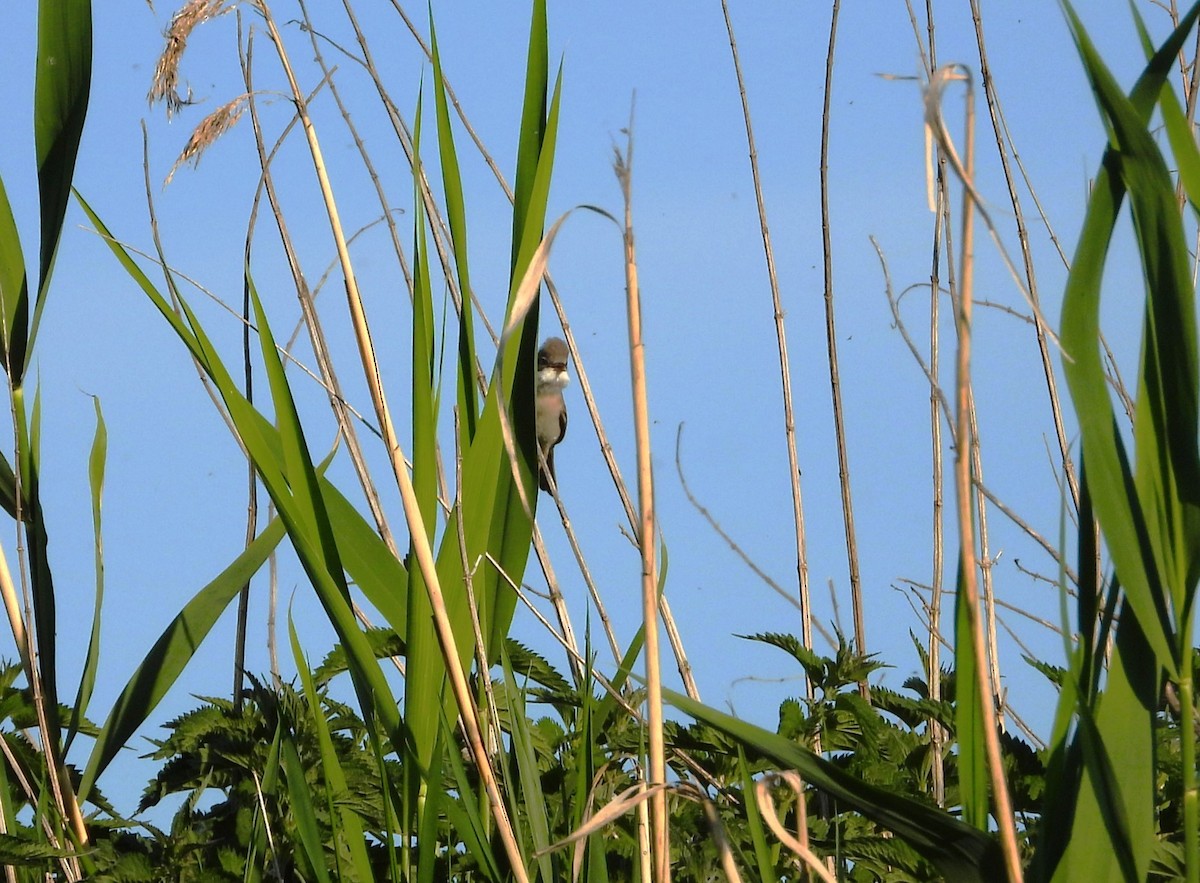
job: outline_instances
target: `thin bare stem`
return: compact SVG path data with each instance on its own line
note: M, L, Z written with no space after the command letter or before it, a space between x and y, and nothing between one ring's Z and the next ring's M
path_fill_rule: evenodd
M819 168L826 339L835 435L839 468L839 485L841 497L856 649L860 655L867 655L865 623L850 478L849 454L846 441L839 369L834 301L833 273L829 202L828 153L831 118L830 110L837 29L841 0L833 0L825 73ZM859 683L859 692L863 698L869 700L869 686L865 676ZM811 650L811 633L806 646Z
M300 308L325 389L337 424L347 444L347 451L380 535L392 553L398 555L398 549L359 441L340 383L311 292L288 228L270 169L272 159L295 122L304 118L298 113L269 153L266 149L252 87L253 59L253 42L248 37L241 60L244 79L251 94L249 108L261 170L259 188L266 193L294 283ZM301 99L306 109L311 96ZM253 214L249 225L252 231L256 218ZM255 212L259 201L256 193ZM251 264L247 261L247 273Z
M800 470L797 449L790 367L782 303L764 200L747 95L727 0L721 1L742 108L747 138L749 159L772 298L773 311L779 355L782 391L784 430L789 462L789 476L792 494L797 564L798 588L801 607L802 642L806 648L812 649L812 621L805 529L800 480Z
M1007 131L1000 118L1000 106L994 79L990 73L983 31L982 15L979 0L970 0L980 64L980 72L999 157L1013 210L1018 240L1021 250L1026 286L1034 306L1039 305L1038 287L1026 223L1019 196L1010 166L1008 152L1005 148ZM1036 338L1062 465L1070 489L1073 508L1077 510L1079 502L1079 489L1073 460L1070 453L1047 335L1040 310L1034 309L1033 316Z

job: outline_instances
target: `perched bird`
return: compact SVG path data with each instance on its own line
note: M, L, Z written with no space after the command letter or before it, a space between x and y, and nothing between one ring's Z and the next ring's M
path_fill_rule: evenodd
M544 342L538 354L536 382L536 434L539 447L545 460L545 469L539 468L539 485L543 490L550 491L550 479L555 479L553 448L564 438L567 426L567 413L562 392L569 382L567 367L569 352L566 342L556 337L550 337Z

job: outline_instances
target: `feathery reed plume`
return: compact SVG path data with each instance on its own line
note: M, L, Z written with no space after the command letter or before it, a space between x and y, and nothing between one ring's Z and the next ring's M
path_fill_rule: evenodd
M160 101L166 103L168 119L185 106L193 103L191 89L187 89L186 97L179 94L179 66L190 35L197 26L228 11L232 8L225 6L226 0L190 0L175 13L165 33L166 45L156 65L151 87L147 97L151 106Z
M246 110L249 93L244 93L216 110L203 119L193 132L186 145L165 179L164 186L170 183L175 173L183 164L191 162L193 167L197 166L202 155L207 148L236 124Z

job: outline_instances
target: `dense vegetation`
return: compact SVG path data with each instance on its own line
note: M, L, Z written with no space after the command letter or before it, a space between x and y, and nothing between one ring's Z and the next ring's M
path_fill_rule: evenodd
M638 470L628 521L641 558L645 627L612 667L600 665L588 634L579 645L560 604L561 664L519 644L508 635L536 531L538 456L532 416L540 299L552 297L545 261L560 223L547 218L561 91L550 75L545 0L534 0L513 190L511 287L500 332L487 345L471 293L464 204L450 100L435 37L429 45L435 135L397 127L411 160L411 415L400 421L391 411L316 130L274 14L265 0L242 7L270 37L326 206L383 461L362 455L352 416L334 391L331 412L361 488L338 487L328 476L329 458L311 448L250 262L245 273L246 362L256 373L257 400L191 309L169 268L161 286L71 184L91 87L91 0L42 0L39 6L35 128L41 217L39 266L26 268L15 215L0 188L0 347L14 421L15 449L0 460L0 501L28 552L15 574L0 555L0 585L19 658L0 669L0 854L9 880L699 880L727 879L954 880L1200 880L1195 599L1200 570L1200 379L1189 233L1200 210L1200 153L1194 136L1195 84L1180 102L1168 80L1200 13L1194 6L1157 50L1128 94L1115 83L1069 6L1065 11L1110 137L1074 257L1056 340L1080 431L1077 462L1064 451L1065 544L1058 587L1072 617L1063 666L1028 660L1058 688L1059 706L1046 747L1038 748L1000 726L981 607L972 473L970 260L975 212L970 152L959 155L937 103L959 71L928 70L927 120L943 161L939 190L967 189L966 210L955 219L960 272L951 295L958 335L957 379L944 404L955 438L960 564L953 626L912 637L924 673L894 691L868 683L881 661L841 634L830 657L815 652L810 634L758 634L803 681L803 693L782 703L774 733L661 687L659 639L663 563L651 489L629 150L615 162L625 197L624 236ZM39 409L29 368L69 199L76 198L131 280L159 311L210 386L270 502L243 553L184 606L100 720L90 703L98 667L96 629L82 681L66 696L56 666L56 604L39 481ZM151 756L157 771L132 815L105 801L105 770L153 713L214 624L286 537L338 638L315 670L291 622L287 637L297 678L246 675L232 697L212 696L170 722ZM1100 340L1100 285L1121 206L1128 203L1146 284L1145 321L1130 426L1118 422ZM222 11L222 0L191 0L175 16L153 97L180 104L174 73L192 30ZM247 93L209 115L180 159L193 159L254 106L247 67ZM99 410L91 470L98 567L106 434ZM303 310L321 380L336 391L315 312ZM376 482L395 482L405 521L394 530L378 502ZM161 828L139 815L169 800L179 807ZM443 325L434 290L449 289L452 315ZM426 177L421 151L437 153L440 182ZM296 296L310 307L308 282L296 274ZM255 128L268 183L267 144ZM377 76L362 36L364 70Z

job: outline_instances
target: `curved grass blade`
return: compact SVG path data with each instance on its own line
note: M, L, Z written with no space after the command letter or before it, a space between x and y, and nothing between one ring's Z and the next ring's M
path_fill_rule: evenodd
M18 464L21 474L21 488L28 502L25 531L29 562L29 572L37 639L37 659L49 732L47 736L52 744L59 744L59 710L57 690L57 612L54 586L48 558L49 540L40 501L41 408L40 403L40 390L35 391L32 410L27 412L25 388L18 386L13 389L12 397L18 440Z
M258 413L236 388L217 385L228 411L286 527L294 548L348 656L349 669L364 719L369 723L379 719L396 747L407 741L394 697L369 643L354 617L339 552L282 363L256 290L247 275L248 288L254 309L264 363L269 382L283 455L282 460L274 457L265 438L259 434ZM205 353L216 354L185 303L180 302Z
M307 858L316 880L332 883L325 861L324 848L317 821L310 790L305 778L305 771L291 734L284 732L282 740L281 753L292 814L303 854Z
M368 599L399 635L405 633L407 614L405 601L408 577L405 569L370 525L344 495L328 480L321 476L320 487L346 570ZM85 199L76 193L81 206L118 261L148 297L216 385L226 388L237 389L232 378L213 348L202 346L198 336L176 312L111 233ZM262 439L270 458L277 463L283 463L282 449L276 428L256 410L246 416L252 422L255 436ZM0 461L0 499L3 491L3 463Z
M546 883L553 883L562 877L555 877L552 855L548 854L552 841L550 837L546 797L542 787L537 758L533 746L524 698L524 692L517 683L507 651L502 649L501 659L504 675L504 684L511 725L511 750L516 759L517 781L509 784L512 789L520 788L520 793L511 795L512 805L521 807L532 836L532 847L530 853L535 855L541 879Z
M1103 696L1094 696L1088 683L1077 685L1080 731L1071 747L1056 746L1065 780L1079 783L1077 794L1064 797L1071 806L1072 828L1066 844L1050 842L1044 848L1060 854L1054 879L1083 881L1117 873L1142 880L1148 871L1155 829L1155 711L1158 705L1161 671L1177 679L1189 665L1191 618L1200 549L1200 458L1196 437L1200 392L1197 388L1197 348L1189 253L1169 168L1147 126L1155 104L1161 104L1172 142L1180 141L1179 121L1165 87L1166 79L1200 9L1195 5L1149 62L1130 96L1126 97L1096 51L1073 8L1064 3L1072 34L1112 140L1093 190L1064 300L1062 338L1067 379L1078 416L1095 510L1124 593L1121 620L1115 631L1117 648ZM1135 459L1131 470L1115 422L1099 356L1099 305L1103 270L1119 207L1128 195L1146 287L1146 304L1134 426ZM1118 600L1116 580L1100 625L1105 627ZM1195 165L1195 146L1181 146L1180 166ZM1194 170L1182 172L1187 187Z
M352 865L350 879L369 880L373 877L366 847L361 819L344 801L339 804L338 798L348 792L347 782L336 752L314 679L304 654L289 611L289 636L294 658L308 704L312 725L317 735L325 783L329 817L333 833L333 852L340 859L343 853L338 846L339 839L344 844Z
M83 670L74 704L63 754L66 755L84 717L93 692L99 662L101 617L104 593L104 565L102 535L102 505L107 445L107 432L99 400L93 399L96 415L96 429L89 461L89 479L91 491L95 554L96 588L91 632Z
M284 536L284 525L275 518L225 570L196 594L172 621L137 668L115 703L92 750L78 790L80 802L85 800L94 782L147 718L175 682L215 623L244 584L256 573Z
M24 359L23 350L28 321L28 282L18 230L3 183L0 179L0 363L8 373L12 373L11 365L16 365L18 379ZM15 338L17 352L13 351L9 342Z
M664 698L680 710L735 739L749 751L767 757L784 769L797 769L806 782L827 792L839 802L892 831L938 868L945 878L960 883L1000 883L1006 879L1003 859L997 842L985 833L956 819L937 808L870 785L786 738L732 717L672 691L664 690Z
M1138 496L1142 480L1155 480L1139 469L1137 486L1117 430L1099 352L1099 304L1103 270L1120 203L1130 187L1150 295L1157 295L1156 286L1191 291L1186 264L1175 251L1181 243L1186 253L1181 221L1173 206L1173 188L1166 166L1145 126L1181 44L1195 21L1197 9L1193 8L1152 59L1129 98L1123 95L1070 6L1066 5L1072 32L1091 83L1120 147L1107 150L1092 193L1064 298L1061 338L1065 355L1064 371L1080 423L1083 451L1092 473L1093 503L1117 571L1154 652L1171 674L1178 671L1167 582L1186 562L1164 559L1172 556L1146 508L1154 502ZM1175 364L1171 377L1142 376L1147 382L1164 381L1181 393L1180 415L1163 414L1155 401L1138 408L1138 414L1154 409L1139 419L1137 457L1150 457L1155 444L1144 421L1158 420L1165 434L1156 440L1177 456L1182 478L1200 467L1195 457L1195 402L1185 394L1190 385L1182 365ZM1163 339L1163 345L1178 348L1189 362L1194 356L1194 332L1160 326L1159 333L1184 337ZM1191 412L1190 446L1183 435L1183 424ZM1164 205L1161 189L1165 181L1168 197Z
M148 296L212 380L260 476L277 507L299 557L349 657L350 669L365 718L373 720L377 714L395 745L401 745L407 737L390 688L351 609L338 539L347 529L358 533L350 536L356 554L352 560L373 566L360 572L363 582L379 600L378 609L403 630L406 578L388 586L386 579L403 574L403 567L381 565L380 543L364 535L362 518L341 519L334 525L325 502L326 494L335 501L334 511L348 512L351 507L331 485L320 478L312 464L276 346L252 282L246 277L255 309L263 357L271 385L274 409L281 428L274 428L241 393L187 302L180 297L180 317L111 234L85 200L77 194L81 205L122 265Z

